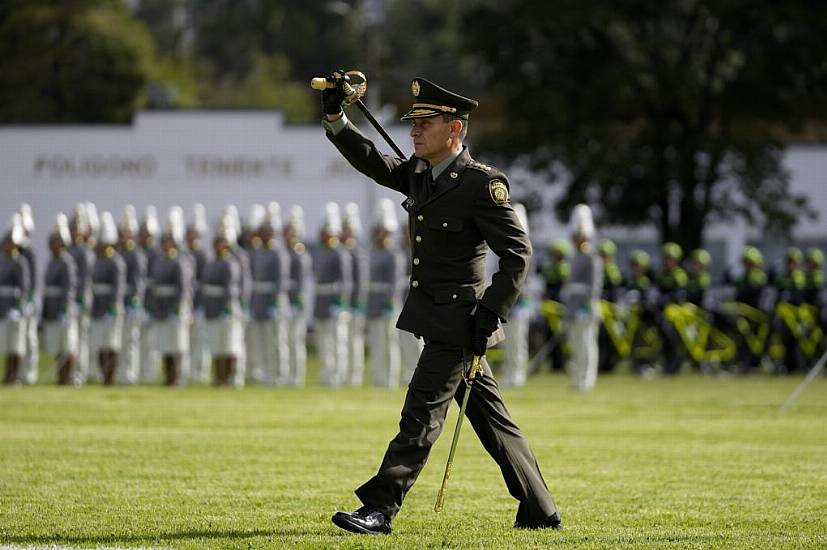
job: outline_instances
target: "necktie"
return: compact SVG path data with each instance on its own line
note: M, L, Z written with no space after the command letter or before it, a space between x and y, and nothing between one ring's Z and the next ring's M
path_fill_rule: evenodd
M423 173L422 190L423 202L429 199L435 187L435 183L434 181L431 166Z

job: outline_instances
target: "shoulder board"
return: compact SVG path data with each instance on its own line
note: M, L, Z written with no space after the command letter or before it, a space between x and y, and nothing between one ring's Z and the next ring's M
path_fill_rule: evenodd
M493 168L489 166L474 160L471 160L467 166L474 169L478 170L486 174L492 173Z

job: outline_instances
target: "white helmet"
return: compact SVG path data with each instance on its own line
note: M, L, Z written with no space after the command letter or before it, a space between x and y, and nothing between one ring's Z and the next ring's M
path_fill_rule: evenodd
M35 227L31 206L27 203L21 203L19 207L19 212L21 216L22 225L26 233L30 234L34 231Z
M70 228L74 228L81 236L87 233L89 229L88 217L85 203L78 203L75 207L70 223Z
M299 205L293 205L290 210L286 225L293 229L296 235L299 239L303 238L306 230L304 221L303 208Z
M92 202L86 202L85 206L87 214L88 223L88 227L91 239L97 240L100 230L100 221L96 205Z
M390 232L396 232L399 226L396 211L396 207L393 201L387 198L383 198L378 201L375 212L374 219L374 227L380 227Z
M113 245L117 244L118 238L117 226L111 212L107 211L103 211L101 215L100 221L99 242L108 245Z
M283 227L280 203L273 201L267 205L267 216L263 223L266 227L275 233L277 233L281 231Z
M259 204L253 204L251 208L248 220L248 229L252 231L258 229L262 224L265 220L267 215L267 210L263 205Z
M56 218L55 225L54 225L50 234L50 238L53 236L57 236L63 243L67 247L71 245L71 236L69 228L69 222L67 216L63 213L59 213Z
M574 208L571 219L571 231L572 235L578 235L589 240L593 239L595 231L591 208L585 204L577 204Z
M156 208L152 205L147 205L143 222L143 229L150 235L154 237L158 236L160 232L160 225Z
M236 246L238 237L235 227L235 223L231 216L224 215L221 220L215 234L216 239L220 238L226 240L230 245L232 247Z
M136 208L131 204L127 204L124 208L120 226L119 227L123 232L127 232L133 235L137 234L139 230L139 225Z
M362 227L359 212L359 208L357 204L353 202L349 202L344 207L343 226L348 228L353 236L358 239L361 235L362 231Z
M190 227L196 232L204 236L208 230L206 210L204 205L200 203L196 203L193 207L193 221Z
M167 219L167 221L163 236L167 238L170 238L179 246L183 244L185 237L185 225L183 209L177 205L170 208Z
M324 220L323 221L322 229L333 235L341 235L342 225L340 211L338 204L334 202L328 202L325 206Z
M10 219L8 227L4 237L4 241L10 241L17 246L22 246L25 241L25 230L23 226L22 215L16 211Z

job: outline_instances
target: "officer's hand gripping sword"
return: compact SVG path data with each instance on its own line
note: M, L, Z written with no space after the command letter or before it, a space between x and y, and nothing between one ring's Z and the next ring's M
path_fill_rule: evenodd
M452 469L452 464L458 441L459 436L474 380L480 372L480 363L481 357L474 355L471 366L467 376L465 379L466 387L459 413L447 462L442 482L437 497L434 508L435 512L439 513L443 510L446 486Z
M316 77L311 80L311 88L318 90L323 90L342 86L345 97L343 104L344 107L355 104L376 130L386 141L400 158L404 160L405 156L384 129L370 112L361 99L367 92L367 79L363 72L352 70L343 73L338 71L329 77Z

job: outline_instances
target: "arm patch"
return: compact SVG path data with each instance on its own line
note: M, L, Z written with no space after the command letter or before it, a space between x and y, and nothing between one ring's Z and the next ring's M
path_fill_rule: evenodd
M508 204L510 199L507 185L500 179L492 179L488 185L490 197L495 204L500 205L504 205Z

